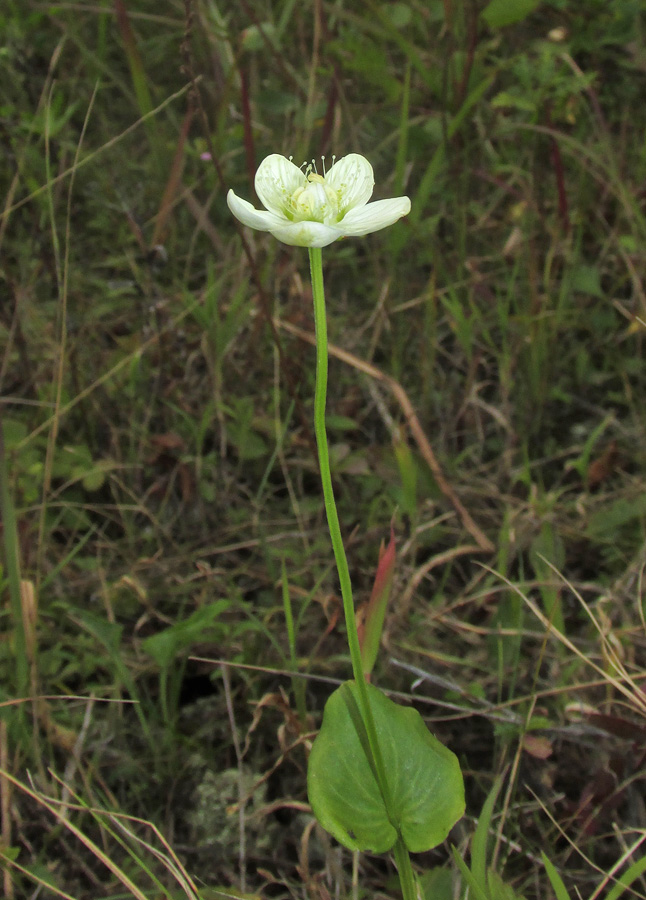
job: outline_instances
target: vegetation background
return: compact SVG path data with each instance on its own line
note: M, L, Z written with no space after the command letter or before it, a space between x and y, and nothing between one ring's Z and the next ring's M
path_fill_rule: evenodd
M632 863L630 891L643 898L646 735L644 573L646 554L645 396L646 8L645 0L409 0L405 2L152 0L4 1L1 13L0 409L4 556L0 616L0 849L6 898L284 896L392 896L397 890L389 860L342 853L314 826L305 795L306 753L328 694L350 672L313 448L311 302L305 251L238 228L224 202L228 187L252 201L254 170L265 155L279 151L299 161L362 152L376 170L375 199L408 193L412 215L385 232L332 245L324 253L332 359L328 421L338 502L358 602L366 599L393 516L398 545L395 581L375 682L409 697L464 765L468 806L450 841L465 856L486 797L500 787L490 824L485 898L551 898L550 864L573 897L613 896L611 885ZM447 846L416 858L428 898L447 900L465 889Z

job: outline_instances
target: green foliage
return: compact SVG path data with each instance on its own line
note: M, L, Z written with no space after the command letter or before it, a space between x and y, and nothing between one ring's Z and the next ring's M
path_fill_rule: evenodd
M495 869L489 867L488 854L489 835L494 807L502 784L500 779L494 785L485 802L479 817L477 826L471 841L471 864L469 868L454 847L454 856L464 880L464 888L462 896L467 896L467 887L478 900L525 900L522 896L516 893L510 885L506 883Z
M217 632L216 622L221 613L225 611L231 605L227 600L221 600L196 610L185 620L178 622L156 634L145 639L142 643L142 649L152 657L161 669L167 669L175 660L179 653L200 640L212 638Z
M88 631L95 639L107 656L107 660L111 666L117 693L125 689L134 703L135 709L143 734L147 739L151 749L155 750L152 732L132 672L126 664L121 648L123 632L123 626L115 622L110 622L87 610L77 609L74 614L80 625Z
M542 856L543 861L548 877L556 896L556 900L571 900L561 877L556 869L544 852L543 851Z
M522 21L540 6L541 0L491 0L480 13L481 17L491 29L496 29Z
M318 3L193 2L191 24L184 4L127 3L119 24L114 3L1 3L0 388L9 502L3 504L0 635L2 699L49 698L3 708L9 764L22 781L62 801L67 823L93 834L132 879L161 896L176 889L150 881L124 847L69 799L76 792L93 807L150 819L175 842L199 882L249 894L278 877L289 894L318 895L333 871L340 896L351 893L349 857L319 842L304 804L305 745L318 723L330 687L349 676L310 423L315 351L302 335L313 331L305 259L261 234L239 236L225 206L228 187L251 192L256 165L271 151L302 160L356 151L369 157L376 174L375 199L408 193L413 214L389 233L336 243L325 253L330 337L351 359L332 358L326 420L331 435L334 487L358 606L368 599L374 575L374 548L398 508L398 558L378 675L385 687L409 693L411 685L389 659L413 662L430 676L418 688L466 770L468 814L478 816L485 786L515 761L494 874L491 847L470 892L537 899L641 890L639 848L621 868L630 811L640 807L638 761L631 741L600 729L590 710L641 726L644 698L619 695L585 660L608 666L611 647L634 677L642 669L646 379L643 355L646 149L644 0ZM31 796L12 795L14 862L75 898L133 893L82 844L72 846ZM227 824L247 833L225 857L191 830L188 812L201 763L231 773L237 764L230 710L246 766L265 784ZM364 364L375 365L404 388L446 483L497 550L482 554L409 430L409 413ZM460 870L442 846L415 862L426 897L453 897ZM380 865L357 860L358 894L393 893ZM539 624L523 596L549 615L582 657L575 657ZM230 698L211 668L191 655L230 661ZM256 837L277 819L281 830L268 853ZM611 797L600 797L608 759L619 786ZM15 896L34 892L15 870ZM549 757L524 741L529 728ZM619 882L588 870L583 855ZM37 636L32 659L20 639ZM145 863L160 876L160 856ZM199 95L187 89L192 67Z
M390 821L367 752L367 738L358 707L358 691L354 682L345 682L327 701L320 732L313 746L308 767L308 796L318 820L347 848L381 853L391 849L400 834L409 852L422 852L440 844L464 812L464 790L458 759L430 733L417 711L394 703L372 685L368 685L368 694L382 753L396 820Z
M627 892L632 892L631 885L638 879L642 878L646 869L646 856L642 856L630 865L608 892L606 896L606 900L616 900Z
M267 455L268 451L267 443L259 432L259 422L255 415L254 405L251 398L246 397L233 400L233 407L229 410L231 417L231 424L229 430L230 437L237 450L241 460L246 461L256 460Z
M449 870L444 868L434 868L424 872L419 879L419 883L422 895L425 900L453 900L455 893L455 889L453 873Z
M188 617L145 639L142 643L142 649L153 658L160 670L160 681L159 690L161 701L162 718L168 726L175 724L184 669L184 653L199 642L221 640L226 633L226 626L218 620L231 605L228 600L219 600L197 609Z
M539 581L544 610L546 615L556 630L563 632L565 628L565 622L561 602L562 586L554 583L556 577L555 573L563 569L565 562L565 552L563 542L559 535L555 533L553 528L549 521L544 521L539 533L533 541L529 549L529 559L536 576Z

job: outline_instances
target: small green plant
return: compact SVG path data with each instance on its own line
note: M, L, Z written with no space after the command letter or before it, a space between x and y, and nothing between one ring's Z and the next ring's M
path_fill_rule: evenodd
M372 666L383 616L374 612L363 657L358 636L349 570L333 491L325 419L328 367L327 326L321 248L344 236L361 236L388 226L410 211L410 201L405 197L368 203L374 184L373 170L366 158L353 153L334 163L329 172L321 175L308 165L305 173L286 158L274 153L262 162L255 177L255 189L267 210L259 211L230 191L227 198L230 209L247 226L271 233L286 244L309 248L316 337L316 384L314 406L314 422L325 507L339 577L354 680L343 683L327 701L321 730L313 745L308 766L308 795L318 821L348 849L381 852L394 851L404 900L415 900L418 892L408 852L422 852L441 844L464 811L464 788L458 759L428 731L418 711L397 705L367 681L365 671Z

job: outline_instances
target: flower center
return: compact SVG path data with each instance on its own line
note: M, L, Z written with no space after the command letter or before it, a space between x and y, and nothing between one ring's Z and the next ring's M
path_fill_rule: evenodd
M307 184L300 186L294 191L289 200L289 210L293 217L293 221L313 221L327 224L338 221L341 212L340 193L327 184L324 177L314 172L307 172Z

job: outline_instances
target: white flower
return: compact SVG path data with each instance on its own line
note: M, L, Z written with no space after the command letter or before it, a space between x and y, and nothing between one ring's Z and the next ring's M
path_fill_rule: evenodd
M279 240L289 245L309 247L325 247L341 237L360 236L385 228L409 213L411 205L408 197L401 197L368 203L374 187L373 169L369 162L360 154L350 154L335 162L324 176L311 171L311 166L304 172L284 156L273 154L262 160L255 177L255 190L266 209L258 210L229 190L226 200L231 211L244 225L262 231L268 231Z

